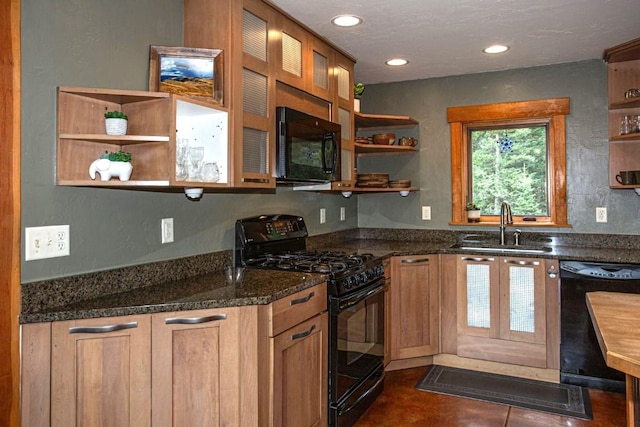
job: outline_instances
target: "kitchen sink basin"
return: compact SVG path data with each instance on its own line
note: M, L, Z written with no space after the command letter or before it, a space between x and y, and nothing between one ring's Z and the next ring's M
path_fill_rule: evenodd
M453 249L457 249L475 252L489 252L508 253L535 254L548 253L552 251L552 247L529 245L517 245L519 246L511 245L487 244L481 244L475 243L471 244L467 243L457 243L450 247Z

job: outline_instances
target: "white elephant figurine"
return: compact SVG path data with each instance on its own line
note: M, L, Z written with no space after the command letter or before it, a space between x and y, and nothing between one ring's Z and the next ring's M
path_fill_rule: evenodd
M101 158L96 160L90 165L89 174L92 180L95 180L97 171L100 175L101 181L108 181L113 177L118 177L120 181L128 181L132 173L132 164L129 162L113 161L103 158Z

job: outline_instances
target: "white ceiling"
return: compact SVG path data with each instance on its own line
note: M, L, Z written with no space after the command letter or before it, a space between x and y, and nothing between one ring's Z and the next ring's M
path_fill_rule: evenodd
M640 37L640 1L636 0L313 0L269 0L274 4L357 59L355 74L356 81L375 83L409 80L511 69L600 58L606 48ZM359 27L339 28L330 23L331 17L347 13L356 14L365 20ZM510 50L500 55L487 55L482 52L483 48L496 43L510 45ZM393 57L403 57L409 60L409 64L403 67L388 67L383 62Z

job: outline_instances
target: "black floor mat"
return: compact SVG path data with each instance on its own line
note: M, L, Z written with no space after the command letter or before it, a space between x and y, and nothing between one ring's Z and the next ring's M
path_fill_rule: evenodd
M416 386L418 390L428 391L496 403L570 417L590 420L593 418L590 401L587 389L580 386L545 382L455 368L431 365Z

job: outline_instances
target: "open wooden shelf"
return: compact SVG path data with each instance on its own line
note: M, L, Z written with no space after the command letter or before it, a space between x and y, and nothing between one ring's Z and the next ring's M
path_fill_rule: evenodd
M356 154L358 157L380 155L407 154L414 154L418 150L414 147L408 146L388 145L370 144L366 144L354 143Z
M609 106L609 110L614 110L640 107L640 97L636 98L634 98L622 101L614 102L612 102Z
M381 193L379 192L390 193L404 191L414 192L420 190L416 187L397 188L383 187L359 187L355 186L351 191L354 193Z
M137 144L151 142L169 142L170 140L169 135L121 135L117 136L101 134L60 134L59 138L63 140L80 140L98 142L103 142L112 143L120 145L124 145Z
M408 116L387 115L375 114L371 114L355 112L354 114L355 120L355 126L356 130L376 130L383 129L387 130L392 129L400 129L409 128L418 125L418 121Z
M59 87L57 101L57 126L56 185L108 187L132 189L150 187L154 189L191 186L216 188L229 186L228 113L226 108L187 97L169 93L106 89L67 87ZM200 181L196 183L176 180L176 141L177 137L194 141L204 148L204 162L216 163L223 172L217 182ZM90 180L89 167L94 161L107 152L116 152L120 150L131 152L133 171L130 181L122 182L115 177L108 181L102 181L99 170L95 180ZM107 135L105 131L104 111L121 111L129 117L127 135Z

